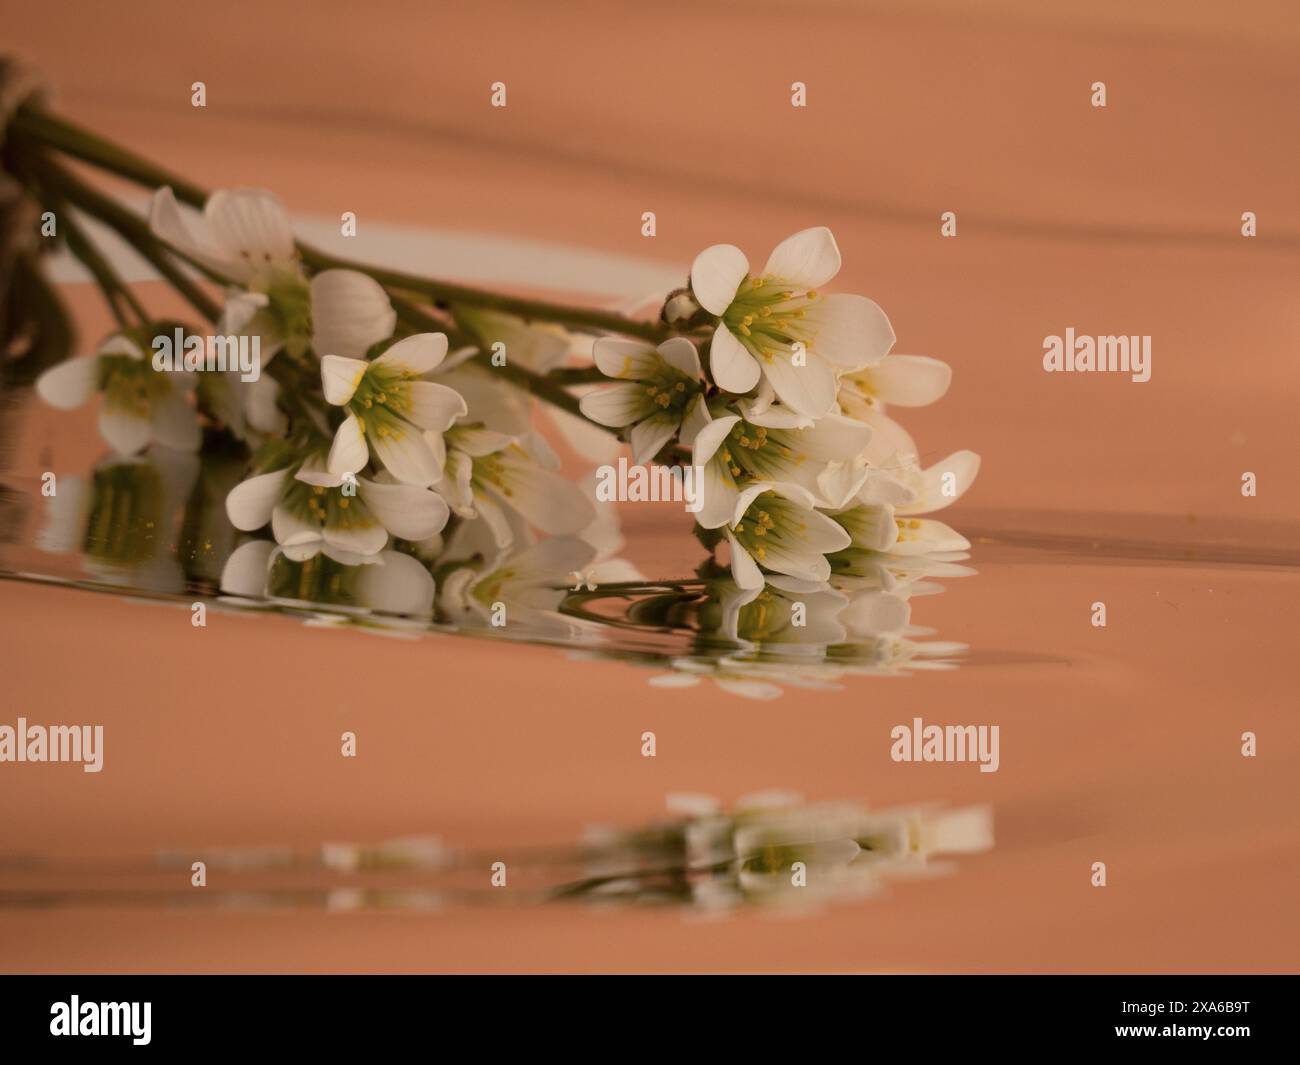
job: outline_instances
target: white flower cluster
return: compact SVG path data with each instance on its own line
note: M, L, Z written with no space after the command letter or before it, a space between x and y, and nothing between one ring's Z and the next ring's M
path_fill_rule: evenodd
M731 244L709 247L696 258L691 271L691 293L698 306L716 321L708 341L707 375L692 341L677 336L657 346L620 339L598 339L594 355L601 372L621 383L583 396L582 411L600 424L626 429L635 462L650 462L676 442L703 473L703 504L696 521L718 542L726 541L735 583L753 597L776 575L824 587L832 575L831 556L854 550L894 556L963 552L969 542L940 521L918 517L951 504L966 491L978 471L978 455L963 450L926 469L911 438L886 412L886 405L922 406L944 395L951 377L949 366L930 357L890 354L896 337L883 311L866 296L820 292L839 272L842 258L831 232L823 227L798 232L776 247L761 273L752 273L746 256Z
M721 618L699 630L742 650L675 661L683 683L705 673L768 691L762 649L781 642L843 658L836 648L891 636L890 660L909 658L906 590L917 575L964 559L969 542L942 522L922 517L959 499L977 474L979 457L964 450L924 469L910 436L886 413L887 407L929 405L947 392L951 370L936 359L891 353L895 335L883 311L866 296L821 292L840 270L841 255L828 228L807 229L782 242L757 274L738 247L717 244L695 258L688 289L667 298L660 343L603 334L585 346L562 327L474 307L415 309L362 269L305 269L282 204L267 191L215 192L200 214L186 215L168 187L154 196L149 222L155 238L226 286L216 336L257 339L263 373L160 371L146 355L158 322L120 328L94 355L61 363L40 377L37 390L50 404L69 409L102 392L99 429L120 458L200 448L204 428L228 431L248 448L247 471L224 498L229 523L254 538L232 550L220 584L229 595L252 599L323 600L427 617L437 604L449 620L483 619L498 602L544 631L557 620L569 573L587 582L638 577L628 565L608 561L619 542L611 511L596 511L591 488L559 473L559 460L535 425L535 400L480 355L500 340L508 346L511 369L548 386L553 427L581 453L596 455L589 433L613 428L631 445L633 462L688 464L700 471L700 540L729 554L731 581L713 581ZM817 622L775 635L768 623L798 602ZM649 324L616 320L633 334L656 332ZM595 370L562 365L584 352ZM590 388L595 372L617 383Z

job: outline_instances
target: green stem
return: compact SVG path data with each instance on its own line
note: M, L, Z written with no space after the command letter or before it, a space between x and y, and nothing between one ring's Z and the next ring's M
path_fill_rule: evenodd
M581 410L579 399L568 392L559 384L548 377L508 362L500 367L490 364L488 353L480 349L476 359L481 366L489 367L509 383L608 432L614 431L587 418ZM432 331L448 332L452 346L477 345L477 341L465 335L449 330L447 326L430 315L417 305L400 296L390 293L391 300L400 320L421 332Z
M112 229L155 268L161 276L209 322L215 322L221 313L219 307L178 265L167 250L153 238L144 220L82 182L66 169L46 158L39 165L41 184L54 189L70 203Z
M328 254L300 243L298 247L304 263L316 270L333 268L352 269L368 274L385 286L419 294L451 307L459 304L501 311L529 320L553 322L579 330L618 333L658 342L674 334L671 329L662 323L631 319L616 313L518 297L384 269ZM65 120L28 105L18 111L12 127L20 133L74 157L149 188L171 186L179 201L201 208L209 196L205 189L166 171L138 155L105 140Z
M132 323L122 307L123 302L135 315L140 325L149 322L149 314L68 211L61 211L60 217L64 230L69 251L88 269L101 291L120 328L127 329L132 328Z

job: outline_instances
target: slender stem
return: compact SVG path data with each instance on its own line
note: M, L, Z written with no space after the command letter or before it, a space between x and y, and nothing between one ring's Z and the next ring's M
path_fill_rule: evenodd
M559 384L545 376L508 362L500 367L490 363L488 353L481 350L476 358L480 365L490 366L509 383L608 432L614 431L587 418L581 410L578 398L569 393ZM415 304L400 296L390 293L390 298L400 319L420 331L446 331L447 327ZM470 344L477 344L471 338L453 334L452 342L462 340Z
M140 325L149 321L149 315L130 289L120 277L68 211L64 211L60 214L69 251L88 269L103 294L119 326L123 329L131 329L132 323L119 302L124 302L135 315Z
M458 304L497 310L531 320L555 322L578 330L619 333L659 342L674 333L662 323L631 319L617 313L513 296L380 268L328 254L300 243L298 247L304 262L315 270L334 268L352 269L367 273L385 286L419 294L453 307ZM67 121L28 105L19 110L12 125L17 131L48 146L151 189L169 184L180 201L201 207L208 199L206 190L159 167L140 156L103 139Z
M112 229L129 244L208 321L215 322L221 313L219 307L179 266L168 251L152 237L145 222L108 197L102 195L52 160L46 159L39 164L41 183L55 189L73 205Z

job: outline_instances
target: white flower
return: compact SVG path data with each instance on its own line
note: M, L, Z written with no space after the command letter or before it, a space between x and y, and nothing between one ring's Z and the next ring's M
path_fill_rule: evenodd
M79 553L84 570L101 582L175 594L184 590L187 576L173 547L200 471L198 456L165 448L151 448L143 454L126 458L111 454L95 464L88 479L61 474L57 493L45 500L48 523L35 535L35 546L50 553Z
M776 483L758 483L746 487L738 497L730 526L724 530L731 554L731 570L736 583L743 589L761 588L765 581L763 569L808 581L826 582L831 574L830 564L825 556L849 546L851 541L848 533L829 517L815 510L812 494L797 485Z
M821 295L816 290L837 275L842 260L830 230L820 226L797 233L776 246L760 276L752 276L746 256L733 245L714 245L698 255L691 269L691 287L699 305L720 318L710 348L710 367L715 384L728 392L746 394L756 387L762 376L785 404L799 413L815 417L829 413L836 402L836 371L859 369L882 360L894 344L894 333L883 311L867 297L847 294ZM796 355L796 345L803 345L802 365Z
M619 429L632 426L628 438L632 448L632 462L639 464L650 462L664 445L701 415L703 406L701 365L695 345L683 337L674 337L655 347L643 342L605 337L594 342L594 360L603 374L624 383L590 392L582 397L580 404L583 414L602 425Z
M37 392L46 403L64 411L84 405L97 391L104 394L98 420L99 432L120 456L135 455L153 441L178 451L194 451L200 446L201 434L195 411L187 401L187 394L194 382L190 374L157 371L136 342L121 333L107 339L93 355L69 359L44 372L36 382Z
M889 504L861 505L834 514L832 518L850 534L853 548L898 555L929 554L935 552L966 551L970 546L969 541L947 525L937 520L902 516L896 516L896 508Z
M469 410L462 396L448 387L419 379L443 360L447 349L447 337L439 333L424 333L402 339L372 362L330 354L322 357L321 370L325 398L331 404L344 407L349 412L335 434L327 465L332 474L356 473L365 467L372 454L399 482L427 487L442 479L444 456L441 434Z
M575 537L561 536L549 538L499 559L480 572L469 566L458 568L444 578L439 602L445 612L455 621L477 620L481 624L499 624L503 619L507 632L534 636L565 636L575 631L575 624L558 613L558 608L568 593L567 583L570 572L587 567L596 554L591 545ZM498 618L498 604L504 604L504 619Z
M856 494L856 500L866 505L891 504L899 515L927 514L946 508L962 497L977 476L980 465L980 456L969 449L955 452L927 468L922 468L913 449L911 453L894 455L882 470L873 470Z
M703 528L717 528L729 522L742 489L756 482L778 482L798 485L813 495L816 505L840 507L858 491L869 474L865 465L844 461L862 452L870 442L871 430L857 421L833 414L813 421L776 405L763 410L744 406L745 414L726 414L712 421L706 407L701 414L705 423L694 436L693 463L703 469L703 504L696 519Z
M307 282L299 262L287 212L273 193L255 189L220 190L209 197L197 230L187 221L169 187L157 190L151 203L150 226L154 235L221 276L244 287L230 290L218 331L226 335L258 335L264 365L282 348L297 356L310 344L318 353L360 357L372 345L392 335L396 317L384 288L370 276L353 270L333 269L320 272Z
M255 531L270 523L277 543L301 559L308 548L335 550L336 557L373 556L387 546L389 535L414 542L428 539L443 530L450 516L444 499L426 488L397 483L382 475L376 479L356 478L353 494L344 488L348 477L330 474L318 456L300 464L249 477L230 491L225 504L231 523L242 531Z
M290 603L328 604L343 609L359 609L406 616L428 617L432 613L437 587L430 573L415 557L399 552L386 550L362 560L318 543L302 549L281 548L266 540L252 540L238 547L227 561L220 580L221 590L229 596L251 600L269 599ZM360 560L371 564L357 566Z
M456 427L447 434L447 455L445 475L435 487L456 514L469 519L482 518L500 549L512 544L517 539L512 517L517 516L547 535L576 535L591 525L596 517L596 507L578 486L557 471L558 461L542 439L533 433L517 439L477 427Z

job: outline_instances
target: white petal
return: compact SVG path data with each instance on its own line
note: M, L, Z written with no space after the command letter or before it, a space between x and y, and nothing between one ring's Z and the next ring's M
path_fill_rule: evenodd
M472 457L481 457L501 450L511 444L512 438L502 433L470 426L471 427L456 427L449 437L454 449Z
M771 253L764 270L764 274L790 282L802 289L814 289L822 286L836 276L841 266L841 256L831 231L825 227L815 227L797 233L785 239Z
M340 406L347 403L355 393L369 365L365 360L334 355L324 355L321 360L322 384L325 398L329 403Z
M725 465L720 457L704 465L704 473L701 489L703 496L701 509L696 513L696 519L701 528L716 529L731 522L739 493L734 480L725 469Z
M703 465L710 462L734 426L742 419L737 415L728 415L710 422L697 433L693 447L693 459L696 465Z
M330 488L339 487L346 481L347 475L333 473L329 471L326 460L318 454L313 454L305 460L294 475L296 479L306 484Z
M816 299L808 308L805 321L815 332L810 346L816 354L842 369L856 369L876 364L887 356L895 341L895 335L887 316L875 302L863 296L847 294L834 294Z
M436 590L434 579L417 559L400 552L384 551L379 557L380 565L368 566L358 573L356 588L359 599L369 608L387 613L407 615L428 615L432 611Z
M962 496L974 481L980 466L980 456L972 451L964 450L955 453L926 469L915 486L918 498L912 502L898 507L898 514L931 513L950 505Z
M253 540L240 545L228 558L223 568L219 583L221 591L230 595L252 598L259 598L265 594L267 578L272 556L275 550L275 544L265 540Z
M204 209L204 216L214 243L224 259L250 264L255 270L273 264L283 265L295 259L294 241L286 209L274 194L257 188L215 191L209 198Z
M696 442L699 434L712 420L703 394L699 393L692 398L687 407L682 420L680 439L683 445L691 448Z
M699 379L702 375L701 365L696 345L684 337L673 337L661 344L657 350L660 357L670 366L691 379Z
M887 592L869 591L856 596L850 604L840 615L840 620L852 630L854 636L859 638L901 633L910 622L910 607L905 599Z
M288 475L288 469L281 469L273 472L254 476L241 482L230 491L226 499L226 511L232 525L243 531L253 531L266 525L271 519L273 510L280 500Z
M327 462L329 471L334 474L355 473L365 466L369 458L367 443L357 418L349 413L337 430L329 454Z
M746 419L753 424L771 429L794 429L811 428L815 423L814 419L782 405L771 402L762 403L757 399L743 400L738 404Z
M245 335L255 318L269 306L269 297L264 293L232 288L227 291L226 299L217 328L219 335Z
M580 409L586 417L600 424L615 428L621 428L640 420L656 410L656 406L646 392L646 386L631 382L608 386L588 393L580 399Z
M99 355L113 355L126 357L138 361L143 360L145 356L138 345L131 339L121 334L114 334L106 339L95 352Z
M765 582L763 575L757 564L729 531L725 534L730 548L732 576L741 589L750 590L762 588Z
M446 335L441 333L423 333L407 337L390 347L375 361L376 365L404 371L417 376L427 373L441 364L447 354L448 342Z
M450 513L448 505L439 495L425 488L399 484L389 484L362 479L359 482L359 495L366 506L390 533L399 538L416 542L424 540L437 534L446 526Z
M609 337L601 337L595 341L593 348L593 358L601 373L608 377L629 380L645 380L652 376L655 368L656 354L654 347L647 342Z
M591 500L578 485L562 475L547 470L531 467L517 470L517 475L510 478L510 496L498 496L499 502L518 511L528 522L543 532L553 536L577 534L590 525L596 516L595 508Z
M458 418L468 414L467 402L458 392L444 385L422 381L415 381L408 384L411 407L406 413L407 418L420 428L439 433L446 431Z
M719 244L707 248L695 258L690 275L691 288L699 305L712 314L719 315L723 314L734 298L738 288L749 272L749 263L742 251L733 245Z
M940 360L924 356L890 355L875 366L864 371L872 389L883 402L908 407L926 406L942 398L950 385L952 374L951 367Z
M937 520L911 518L904 523L906 527L899 529L899 538L889 551L896 555L910 555L937 552L965 551L971 546L968 540L946 524Z
M547 413L552 423L567 446L592 466L612 462L621 450L620 442L611 434L584 418L556 408L550 408Z
M896 476L900 473L903 463L914 463L919 450L914 440L902 425L877 409L864 412L860 419L872 429L872 437L863 456L872 466L881 468L886 472Z
M432 450L422 434L413 428L383 436L375 434L368 437L369 446L381 463L399 481L407 484L430 487L441 479L442 471Z
M895 521L893 508L887 505L869 506L864 505L851 508L834 519L851 534L853 547L874 551L888 551L898 539L898 527Z
M230 261L206 234L200 235L188 224L171 188L164 186L155 192L150 207L149 225L153 234L177 250L224 276L237 280L247 279L251 272L247 264Z
M361 556L373 556L384 548L388 540L388 533L384 526L377 523L372 524L346 527L326 525L322 532L322 537L327 546L335 551L347 552Z
M317 274L311 281L313 332L313 347L319 355L332 354L359 358L374 344L391 336L396 323L396 315L382 286L369 276L352 270L332 269Z
M98 390L100 363L98 356L93 355L68 359L43 372L36 382L36 393L49 405L61 410L69 410L84 405Z
M282 504L277 503L272 510L272 530L277 543L286 547L300 546L319 542L323 540L321 528L318 524L305 520L292 512Z
M762 371L783 403L796 412L815 418L828 414L834 408L837 385L835 374L828 363L811 351L806 353L805 364L795 366L790 358L779 356L762 363Z
M202 433L195 410L186 401L182 393L173 392L154 403L151 410L152 437L168 448L180 451L197 451L202 441Z
M720 388L733 393L742 394L749 392L759 381L761 374L758 362L725 325L720 324L715 331L710 345L709 362L713 379Z
M264 375L246 384L244 395L244 411L249 425L259 432L270 435L281 436L288 430L288 418L278 405L280 386L274 378Z
M651 416L637 423L630 432L629 439L632 449L632 461L636 464L649 463L673 436L677 429L677 419L671 415L660 414Z
M870 442L872 433L870 427L858 421L839 415L830 414L816 420L815 424L798 434L798 451L819 462L828 462L857 457L865 451Z
M136 454L148 444L152 436L152 426L148 419L125 413L105 406L101 409L98 419L98 426L102 437L119 455L128 456Z

